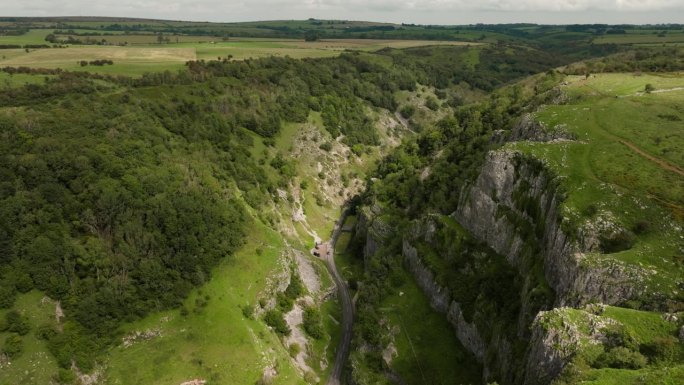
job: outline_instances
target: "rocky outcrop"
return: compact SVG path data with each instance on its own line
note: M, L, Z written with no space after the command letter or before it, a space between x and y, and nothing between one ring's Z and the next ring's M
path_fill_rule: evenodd
M590 345L597 345L611 343L610 335L623 329L624 325L615 319L601 315L606 306L602 304L593 304L581 309L562 307L540 312L535 319L532 325L533 333L529 343L527 363L525 373L525 385L541 385L548 384L560 374L567 362L571 360L576 353Z
M449 322L453 327L460 342L483 366L482 380L486 383L497 381L504 383L515 383L516 367L520 366L522 358L514 355L512 347L519 333L507 333L502 326L501 321L492 318L494 314L477 310L467 318L461 304L447 286L437 278L436 273L425 262L421 253L412 243L421 243L429 245L436 245L440 243L435 236L438 227L443 225L437 225L437 217L427 217L420 221L415 223L402 241L402 254L405 265L412 274L418 285L430 301L431 306L437 311L445 314ZM528 324L524 324L523 328L527 330ZM478 274L472 271L468 274Z
M537 316L532 326L533 333L530 339L526 369L526 376L525 383L530 385L543 384L548 384L561 372L566 363L575 352L576 348L579 344L579 337L576 329L566 325L560 328L549 328L544 325L544 319L549 315L545 312L540 312Z
M369 257L373 256L383 243L387 237L393 233L391 225L384 221L381 214L381 208L376 205L369 207L364 207L358 213L358 220L355 231L355 238L364 245L363 250L364 261L366 262Z
M507 141L520 141L522 140L540 142L546 142L564 140L575 140L576 136L568 131L563 124L552 127L547 127L546 125L534 118L533 114L525 114L516 125L513 126L508 135Z
M563 219L559 212L562 196L555 187L553 176L537 161L532 160L515 151L501 150L489 153L479 176L472 185L466 188L462 194L458 209L452 216L477 238L485 242L498 253L504 255L513 266L522 267L524 259L524 248L528 237L535 235L541 248L539 257L543 258L544 274L547 281L556 294L555 306L580 306L591 300L612 304L621 303L640 294L638 283L641 273L638 269L624 265L615 260L587 261L584 254L592 251L596 243L588 241L597 238L595 234L583 229L571 234L563 230Z
M454 328L457 336L461 343L481 362L484 360L485 351L486 346L475 325L466 321L461 310L460 304L452 299L448 289L441 286L437 283L433 273L422 261L418 254L416 249L410 245L408 241L404 239L402 253L409 270L413 275L422 291L427 295L430 300L431 306L436 310L447 315L448 320Z
M402 252L406 264L435 309L446 314L460 341L484 366L483 380L488 381L496 379L503 383L547 384L558 375L578 347L570 330L542 327L542 321L548 318L542 310L551 306L581 306L591 301L613 304L620 303L641 294L638 283L642 273L638 268L627 266L608 258L587 258L586 254L598 250L596 230L606 226L591 226L574 232L564 229L560 209L563 197L556 180L542 163L514 151L501 150L489 153L477 179L462 192L458 210L450 215L474 237L502 256L516 269L523 282L520 294L521 307L516 327L517 335L503 334L489 322L478 321L478 313L470 323L465 318L460 305L444 284L440 284L415 247L414 241L432 244L435 231L434 221L427 217L404 236ZM553 289L547 302L533 300L534 292L541 285ZM515 353L513 347L521 341L529 341L527 354ZM378 235L377 229L368 233L376 234L374 239L367 239L366 252L371 252ZM543 271L542 279L531 270L541 263ZM524 377L515 377L516 368L526 368Z
M477 178L461 191L458 207L451 217L475 239L486 245L501 263L505 259L517 273L520 305L515 323L504 328L493 313L469 310L466 317L458 300L450 290L453 282L438 281L439 271L432 271L421 251L424 244L439 249L432 251L448 253L449 244L441 244L434 238L435 224L428 216L403 235L402 254L406 265L436 310L446 314L460 341L483 365L483 380L510 384L540 385L549 383L560 374L582 343L590 340L596 342L600 335L583 336L568 318L570 313L557 310L581 307L590 302L618 304L644 295L644 272L640 267L625 264L615 259L597 255L601 250L600 240L602 236L623 231L602 214L596 215L596 222L571 225L561 212L564 194L558 180L544 163L516 151L503 149L489 153ZM365 228L365 257L372 256L392 228L382 221L381 210L374 206L361 216L359 225ZM511 132L508 139L541 141L574 139L560 127L550 130L538 123L528 114ZM600 330L600 325L588 315L590 330Z

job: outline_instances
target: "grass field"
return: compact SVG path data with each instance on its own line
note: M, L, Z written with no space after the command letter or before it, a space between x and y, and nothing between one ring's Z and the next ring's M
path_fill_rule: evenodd
M83 70L104 73L140 75L145 72L160 71L168 69L181 69L187 61L197 59L194 48L172 47L149 47L145 48L96 46L79 46L81 47L57 48L30 50L30 52L12 50L12 55L0 61L0 66L18 67L22 66L44 68L60 68L68 70ZM107 59L114 61L114 65L81 67L79 62L83 60L89 61Z
M629 31L625 34L602 35L594 40L594 43L599 44L632 44L636 45L649 44L662 44L671 45L674 43L684 43L684 31L669 31L663 36L659 36L659 31L654 31L643 30L639 31Z
M49 78L50 76L39 75L21 74L15 74L11 75L4 72L0 72L0 88L7 87L17 87L22 86L28 84L43 84L46 78Z
M37 338L35 333L37 328L44 325L56 325L55 314L55 303L48 300L43 301L43 293L36 291L32 291L18 297L13 308L28 318L31 329L22 339L22 345L23 351L20 356L9 363L0 362L0 384L5 385L25 384L29 385L48 384L57 373L58 369L55 359L48 351L45 342ZM5 339L11 334L3 331L0 335L0 344L4 344ZM5 315L9 310L0 310L0 322L4 322Z
M51 30L43 29L31 29L26 34L17 36L8 35L4 35L0 36L0 45L34 45L51 44L45 41L45 37L51 32ZM0 54L2 51L0 49Z
M548 143L516 143L509 146L544 160L562 179L569 196L564 204L564 216L575 225L599 220L610 222L629 230L642 226L632 248L595 258L614 258L626 263L658 271L647 278L653 291L676 293L676 283L683 275L681 227L684 216L684 142L683 126L684 116L684 76L677 74L662 75L602 74L586 79L574 77L568 79L569 84L565 89L571 101L566 104L549 106L537 113L537 118L549 127L560 126L577 136L578 141L564 141ZM659 93L642 94L646 84L652 84Z

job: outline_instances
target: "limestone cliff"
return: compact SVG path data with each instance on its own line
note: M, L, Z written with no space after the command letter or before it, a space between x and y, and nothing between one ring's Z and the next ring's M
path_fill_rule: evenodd
M475 325L466 321L461 310L460 304L453 299L447 288L441 286L437 283L433 272L427 268L418 255L416 249L405 240L403 243L403 255L410 271L414 276L418 285L428 297L433 308L438 311L446 314L448 321L452 324L461 343L481 362L484 360L485 350L485 344Z
M433 243L434 221L428 216L403 234L402 253L406 265L436 310L445 313L461 342L484 366L483 381L496 380L505 384L546 384L559 374L576 349L572 336L544 323L544 310L564 306L580 307L591 301L618 304L643 294L638 284L641 272L613 260L587 257L598 252L596 228L573 229L565 223L560 209L564 196L557 180L542 163L514 151L498 150L489 153L478 177L461 192L458 210L450 215L475 238L506 260L522 282L518 296L520 304L515 325L502 326L491 314L484 314L478 310L466 318L460 302L424 261L424 257L416 247L417 242ZM365 237L364 256L369 258L392 232L390 226L382 220L381 208L376 206L366 209L360 216L359 225ZM563 349L557 350L561 339ZM527 346L521 351L520 344Z
M541 247L540 256L543 260L545 278L556 294L555 306L579 306L591 301L613 304L620 303L641 294L638 283L639 272L615 261L587 261L585 254L596 251L596 234L587 229L563 229L563 219L559 208L563 198L551 174L537 160L529 159L514 151L501 150L490 152L479 176L474 183L463 191L458 209L452 216L477 238L485 242L497 252L505 256L512 265L520 268L522 264L526 237L536 236ZM531 228L534 234L525 234L525 228Z

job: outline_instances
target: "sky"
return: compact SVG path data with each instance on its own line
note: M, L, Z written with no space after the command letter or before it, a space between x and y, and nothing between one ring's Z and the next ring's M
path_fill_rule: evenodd
M401 23L434 24L513 23L526 22L545 24L601 23L624 24L684 23L684 0L251 0L28 0L0 0L0 16L101 16L134 17L180 20L226 22L317 18L376 21Z

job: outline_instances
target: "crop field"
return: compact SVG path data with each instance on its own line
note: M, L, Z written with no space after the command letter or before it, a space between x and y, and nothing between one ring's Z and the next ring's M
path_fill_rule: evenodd
M27 53L23 50L8 50L6 57L0 61L0 67L8 66L12 67L59 68L67 70L84 70L103 73L140 75L145 72L169 70L182 68L185 62L196 59L195 51L191 48L150 47L146 48L95 46L79 46L75 47L42 49L31 50ZM89 61L103 59L113 60L114 65L81 67L79 62L83 60Z
M115 36L93 36L88 38L96 40L104 39L113 44L129 43L128 46L73 45L63 48L30 49L28 53L23 49L0 50L0 67L16 67L23 66L35 68L57 68L111 74L122 74L138 76L146 72L181 69L188 60L212 60L229 57L236 60L274 56L301 58L332 57L346 50L373 51L388 47L393 48L406 48L431 45L464 45L469 43L446 41L355 39L334 39L311 42L292 39L277 39L247 38L224 40L220 38L208 36L178 36L168 35L169 43L157 44L157 35L149 34L125 35L119 34ZM45 44L44 37L50 30L32 30L24 36L0 36L0 44ZM114 65L81 67L79 61L89 61L102 59L112 60ZM85 39L82 35L74 38Z
M152 33L136 34L126 34L118 32L113 35L89 36L82 36L65 34L56 36L61 39L65 39L70 36L74 39L81 40L91 39L99 42L103 40L106 44L115 45L146 45L159 44L158 35ZM209 36L175 35L166 34L161 37L168 40L167 44L186 43L207 43L211 42L222 41L220 37ZM75 32L100 32L98 31L89 31L85 30ZM105 33L111 33L109 30Z
M612 222L638 233L631 248L600 257L617 259L626 263L656 268L658 273L649 278L656 286L676 290L673 286L682 273L681 249L682 245L681 230L671 218L684 218L684 133L682 123L684 119L684 76L680 74L663 75L601 74L589 78L571 77L565 90L572 101L564 105L548 106L536 115L548 127L559 127L575 134L578 140L547 143L518 143L509 145L544 160L561 178L569 193L564 205L564 216L571 222L576 224L600 220ZM644 93L646 83L655 89L650 93Z
M32 50L26 54L3 60L1 65L14 66L32 66L40 63L43 67L50 68L78 65L78 61L83 60L109 59L115 62L136 63L184 62L195 59L195 51L190 48L149 47L143 48L94 46L92 47L76 47Z

